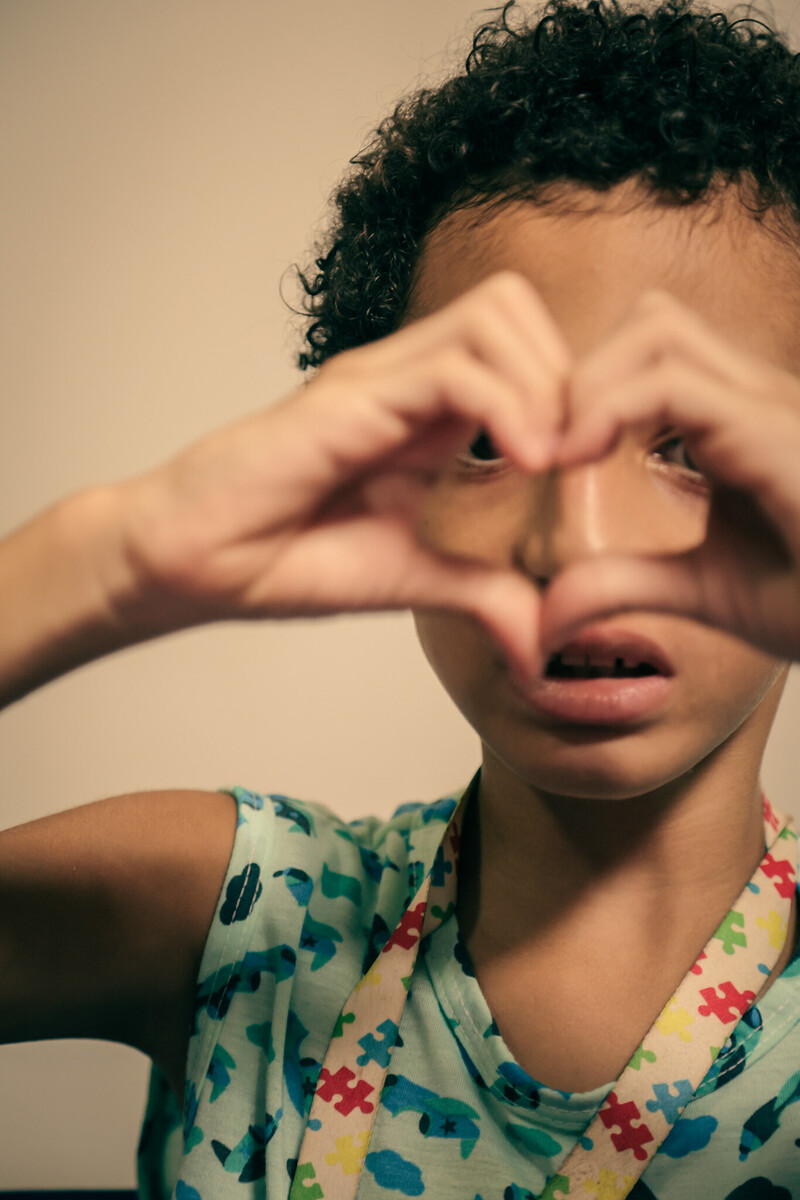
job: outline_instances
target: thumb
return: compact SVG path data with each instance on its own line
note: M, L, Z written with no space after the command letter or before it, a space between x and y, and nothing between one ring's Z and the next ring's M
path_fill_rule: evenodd
M583 559L557 574L546 590L541 606L540 629L542 653L549 654L570 638L581 625L616 614L633 610L666 612L712 623L709 613L705 574L700 568L697 552L693 550L684 554L668 556L602 556Z
M519 572L494 568L457 559L445 559L425 549L418 551L413 586L408 601L410 607L418 609L457 611L477 621L483 627L505 656L513 672L520 678L535 678L542 665L539 630L541 601L537 588Z

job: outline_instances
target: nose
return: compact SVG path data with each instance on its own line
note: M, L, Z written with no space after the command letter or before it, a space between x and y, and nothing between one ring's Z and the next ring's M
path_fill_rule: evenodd
M608 553L645 553L674 552L686 548L692 537L681 516L659 491L643 479L641 467L626 454L613 453L599 463L591 463L529 479L527 501L514 549L515 565L544 589L558 571L581 558Z

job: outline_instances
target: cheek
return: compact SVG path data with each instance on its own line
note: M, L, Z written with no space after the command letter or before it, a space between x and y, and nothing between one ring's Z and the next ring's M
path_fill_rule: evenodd
M492 481L474 482L468 486L449 475L444 476L432 495L419 526L419 533L425 544L438 551L498 566L507 565L512 559L514 546L528 514L527 490L514 472L509 471Z
M465 694L470 691L476 680L492 666L492 651L486 637L475 623L467 617L458 614L425 612L414 614L414 620L421 647L431 667L449 694L460 707Z
M697 695L695 706L698 720L731 726L731 731L737 728L761 706L765 708L765 719L771 721L778 703L788 669L786 664L758 651L744 642L717 631L705 630L702 650L696 656L696 669L693 673Z

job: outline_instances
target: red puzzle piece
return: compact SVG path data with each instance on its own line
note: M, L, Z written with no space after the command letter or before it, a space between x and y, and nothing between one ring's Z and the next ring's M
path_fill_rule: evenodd
M777 892L783 898L788 898L793 895L795 888L795 873L793 865L789 860L774 860L772 853L767 853L761 868L765 875L773 880Z
M458 864L460 851L460 834L455 825L451 827L449 834L450 843L453 855L457 867Z
M425 902L421 901L413 908L407 909L394 932L383 948L382 953L385 954L391 950L393 946L398 945L405 949L411 949L419 938L423 922L425 910Z
M712 987L700 989L700 993L706 1002L698 1007L698 1015L703 1016L715 1015L724 1023L730 1023L734 1018L736 1014L743 1015L755 998L755 993L751 991L739 992L729 980L720 985L719 991L723 994L717 996L717 990Z
M366 1115L374 1110L374 1104L365 1099L375 1089L362 1078L355 1087L351 1086L352 1081L356 1078L355 1073L346 1067L342 1067L333 1075L327 1068L323 1067L320 1076L320 1085L316 1094L324 1101L331 1102L337 1094L341 1098L334 1106L335 1110L348 1117L356 1106Z
M620 1103L615 1092L611 1091L608 1096L604 1105L599 1114L606 1128L619 1127L620 1133L611 1133L611 1141L618 1151L633 1149L634 1157L641 1162L649 1157L643 1147L645 1143L655 1140L646 1124L633 1125L632 1120L641 1118L638 1106L632 1101Z
M762 808L765 819L773 830L777 830L779 825L779 821L771 804L766 795L762 792Z

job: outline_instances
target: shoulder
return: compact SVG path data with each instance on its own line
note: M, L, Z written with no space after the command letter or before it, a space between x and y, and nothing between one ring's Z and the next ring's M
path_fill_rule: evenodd
M237 805L236 837L206 943L200 974L201 993L218 994L222 972L231 975L230 987L241 990L241 972L235 963L268 964L278 978L311 974L317 979L322 968L342 969L347 979L382 947L432 864L446 824L458 798L454 796L435 803L404 805L387 819L374 816L347 822L323 804L275 793L260 793L236 786L229 791Z
M235 802L235 836L207 935L192 1002L186 1073L186 1097L191 1121L217 1123L222 1108L236 1113L229 1119L246 1127L253 1109L266 1104L260 1088L283 1088L284 1119L301 1119L306 1112L306 1084L320 1064L343 1003L371 959L377 955L401 917L410 898L431 865L458 795L430 804L404 805L388 818L373 816L347 822L322 803L232 786L229 797ZM160 1102L152 1101L148 1117L158 1125ZM214 1101L213 1115L204 1114L206 1101ZM148 1152L157 1158L165 1152L157 1147Z
M139 1047L173 1071L174 1050L189 996L234 841L237 808L228 795L196 791L162 791L124 795L77 807L7 830L0 835L0 940L5 964L0 1038L12 1040L78 1036L119 1040Z
M246 872L252 894L261 886L289 893L296 903L307 909L313 893L316 906L345 897L363 917L387 900L393 908L399 903L398 920L405 902L420 884L432 862L460 792L429 804L417 803L401 805L388 819L374 815L346 822L324 804L276 793L259 793L235 786L230 793L238 805L236 844L228 867L227 889Z
M0 854L4 864L3 878L9 886L35 883L40 894L51 892L69 904L93 896L102 903L92 906L94 912L112 911L123 923L127 910L164 908L168 902L175 916L190 914L195 906L203 907L203 898L220 886L231 851L236 823L236 808L230 796L221 793L187 790L150 792L122 795L76 807L7 830L0 834Z

